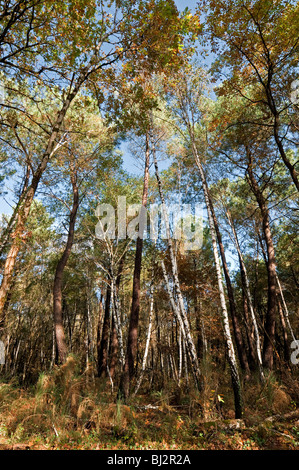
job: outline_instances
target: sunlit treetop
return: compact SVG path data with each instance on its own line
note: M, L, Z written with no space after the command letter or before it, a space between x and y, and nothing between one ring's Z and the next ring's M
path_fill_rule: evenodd
M205 12L205 38L211 42L213 52L218 55L214 65L216 76L230 80L232 87L245 87L254 81L263 88L272 85L272 92L284 95L289 90L294 79L298 78L299 14L299 6L297 2L284 0L258 0L212 1L200 0L198 9ZM261 95L256 98L262 99Z

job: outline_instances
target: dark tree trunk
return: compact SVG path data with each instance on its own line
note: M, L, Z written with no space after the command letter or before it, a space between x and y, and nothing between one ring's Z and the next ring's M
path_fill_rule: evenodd
M102 335L101 339L100 344L98 342L98 377L102 377L103 375L107 375L108 348L109 339L110 323L110 314L111 292L111 287L109 283L107 286L105 304L104 323L103 321Z
M101 295L99 305L99 312L97 326L97 355L98 359L100 355L101 341L102 326L103 318L103 302L102 304L103 299L103 295L101 292Z
M118 339L114 316L112 316L112 328L110 341L111 355L110 369L109 370L111 378L112 379L114 378L115 374L116 367L118 355ZM124 262L124 255L121 259L119 265L118 272L115 285L116 289L115 290L115 295L113 296L114 302L115 306L117 301L117 300L115 296L117 296L119 291L119 288L121 280L122 273Z
M268 300L263 349L263 363L266 368L270 370L273 368L273 356L275 337L276 304L276 268L275 253L271 230L270 223L269 212L266 201L254 175L252 164L252 157L248 151L248 173L250 185L255 196L261 212L263 233L267 249L267 259L265 260L266 264L268 280Z
M134 267L133 282L132 303L129 326L128 335L126 355L124 369L121 379L118 396L123 399L127 399L129 395L131 381L134 375L135 363L137 352L138 329L140 305L140 279L142 263L143 238L138 237L136 243L135 265ZM145 209L147 202L148 194L149 172L149 157L150 153L149 144L149 137L147 132L146 137L145 166L142 201L142 205Z
M58 357L59 362L63 364L66 360L68 350L66 342L63 324L62 303L62 282L64 269L70 256L74 239L75 225L78 207L79 207L79 196L77 182L77 175L75 170L72 166L71 171L71 179L73 190L73 204L70 216L68 234L67 242L63 253L57 265L54 279L53 292L53 307L54 325Z
M246 330L247 338L249 353L249 361L251 369L255 369L257 365L257 355L255 350L255 346L254 329L252 325L251 327L251 322L249 316L248 300L246 293L245 274L243 268L240 258L239 259L240 265L240 269L242 285L242 294L243 308L244 318Z
M281 157L287 169L288 169L292 179L298 191L299 191L299 185L298 174L295 168L295 164L293 165L289 160L285 152L282 140L279 135L279 115L274 104L271 105L271 102L269 102L270 108L273 114L274 118L273 132L275 141Z
M290 354L288 342L288 337L286 324L285 320L281 303L278 297L278 303L279 315L281 323L283 336L284 354L284 358L287 363L290 359Z
M112 328L110 342L110 366L109 370L111 379L113 379L114 378L117 361L118 351L118 341L116 328L115 324L114 317L112 317Z

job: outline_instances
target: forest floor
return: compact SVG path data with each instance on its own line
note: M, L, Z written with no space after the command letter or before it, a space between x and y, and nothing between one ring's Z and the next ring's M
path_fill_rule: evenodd
M187 420L175 410L161 411L152 410L145 413L138 412L138 419L135 418L135 425L141 424L138 431L131 427L118 427L114 425L107 426L99 432L92 429L75 430L69 429L59 430L48 430L47 435L43 432L39 433L37 428L34 432L24 434L20 428L10 437L0 437L0 450L137 450L287 450L299 450L299 412L292 416L282 417L282 421L274 423L270 421L251 426L232 420L222 420L207 422L199 422ZM172 421L173 426L170 432L169 427Z
M228 381L216 390L207 385L202 393L193 390L183 393L186 387L175 388L174 384L168 384L167 390L153 391L137 395L125 404L116 401L116 390L112 394L108 383L82 375L75 375L72 362L50 374L42 374L36 386L28 389L17 387L15 383L0 382L0 450L69 450L73 449L110 450L280 450L299 450L299 384L291 375L287 376L283 382L271 375L263 386L253 381L244 388L244 415L242 420L234 419L232 396Z

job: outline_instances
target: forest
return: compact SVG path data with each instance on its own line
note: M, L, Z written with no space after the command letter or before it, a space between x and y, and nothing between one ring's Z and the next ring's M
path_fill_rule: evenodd
M64 0L0 0L0 446L0 450L299 450L299 251L298 247L299 173L298 131L299 127L299 6L296 1L280 0Z

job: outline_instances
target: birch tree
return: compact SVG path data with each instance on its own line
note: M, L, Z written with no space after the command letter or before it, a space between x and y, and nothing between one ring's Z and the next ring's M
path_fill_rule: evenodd
M205 173L202 162L205 154L205 145L202 150L203 155L200 155L200 151L198 148L198 140L196 132L200 124L202 105L201 99L203 83L200 82L205 78L199 72L198 75L191 69L187 69L184 73L180 75L180 80L173 82L174 105L180 123L184 125L184 136L190 147L196 165L198 169L203 189L204 197L208 214L208 218L213 250L215 266L217 275L218 287L221 306L221 313L224 337L231 374L232 383L235 399L235 408L236 418L241 418L243 411L243 407L241 391L241 386L234 346L230 330L229 318L226 303L220 262L217 245L217 237L209 193L209 189Z

